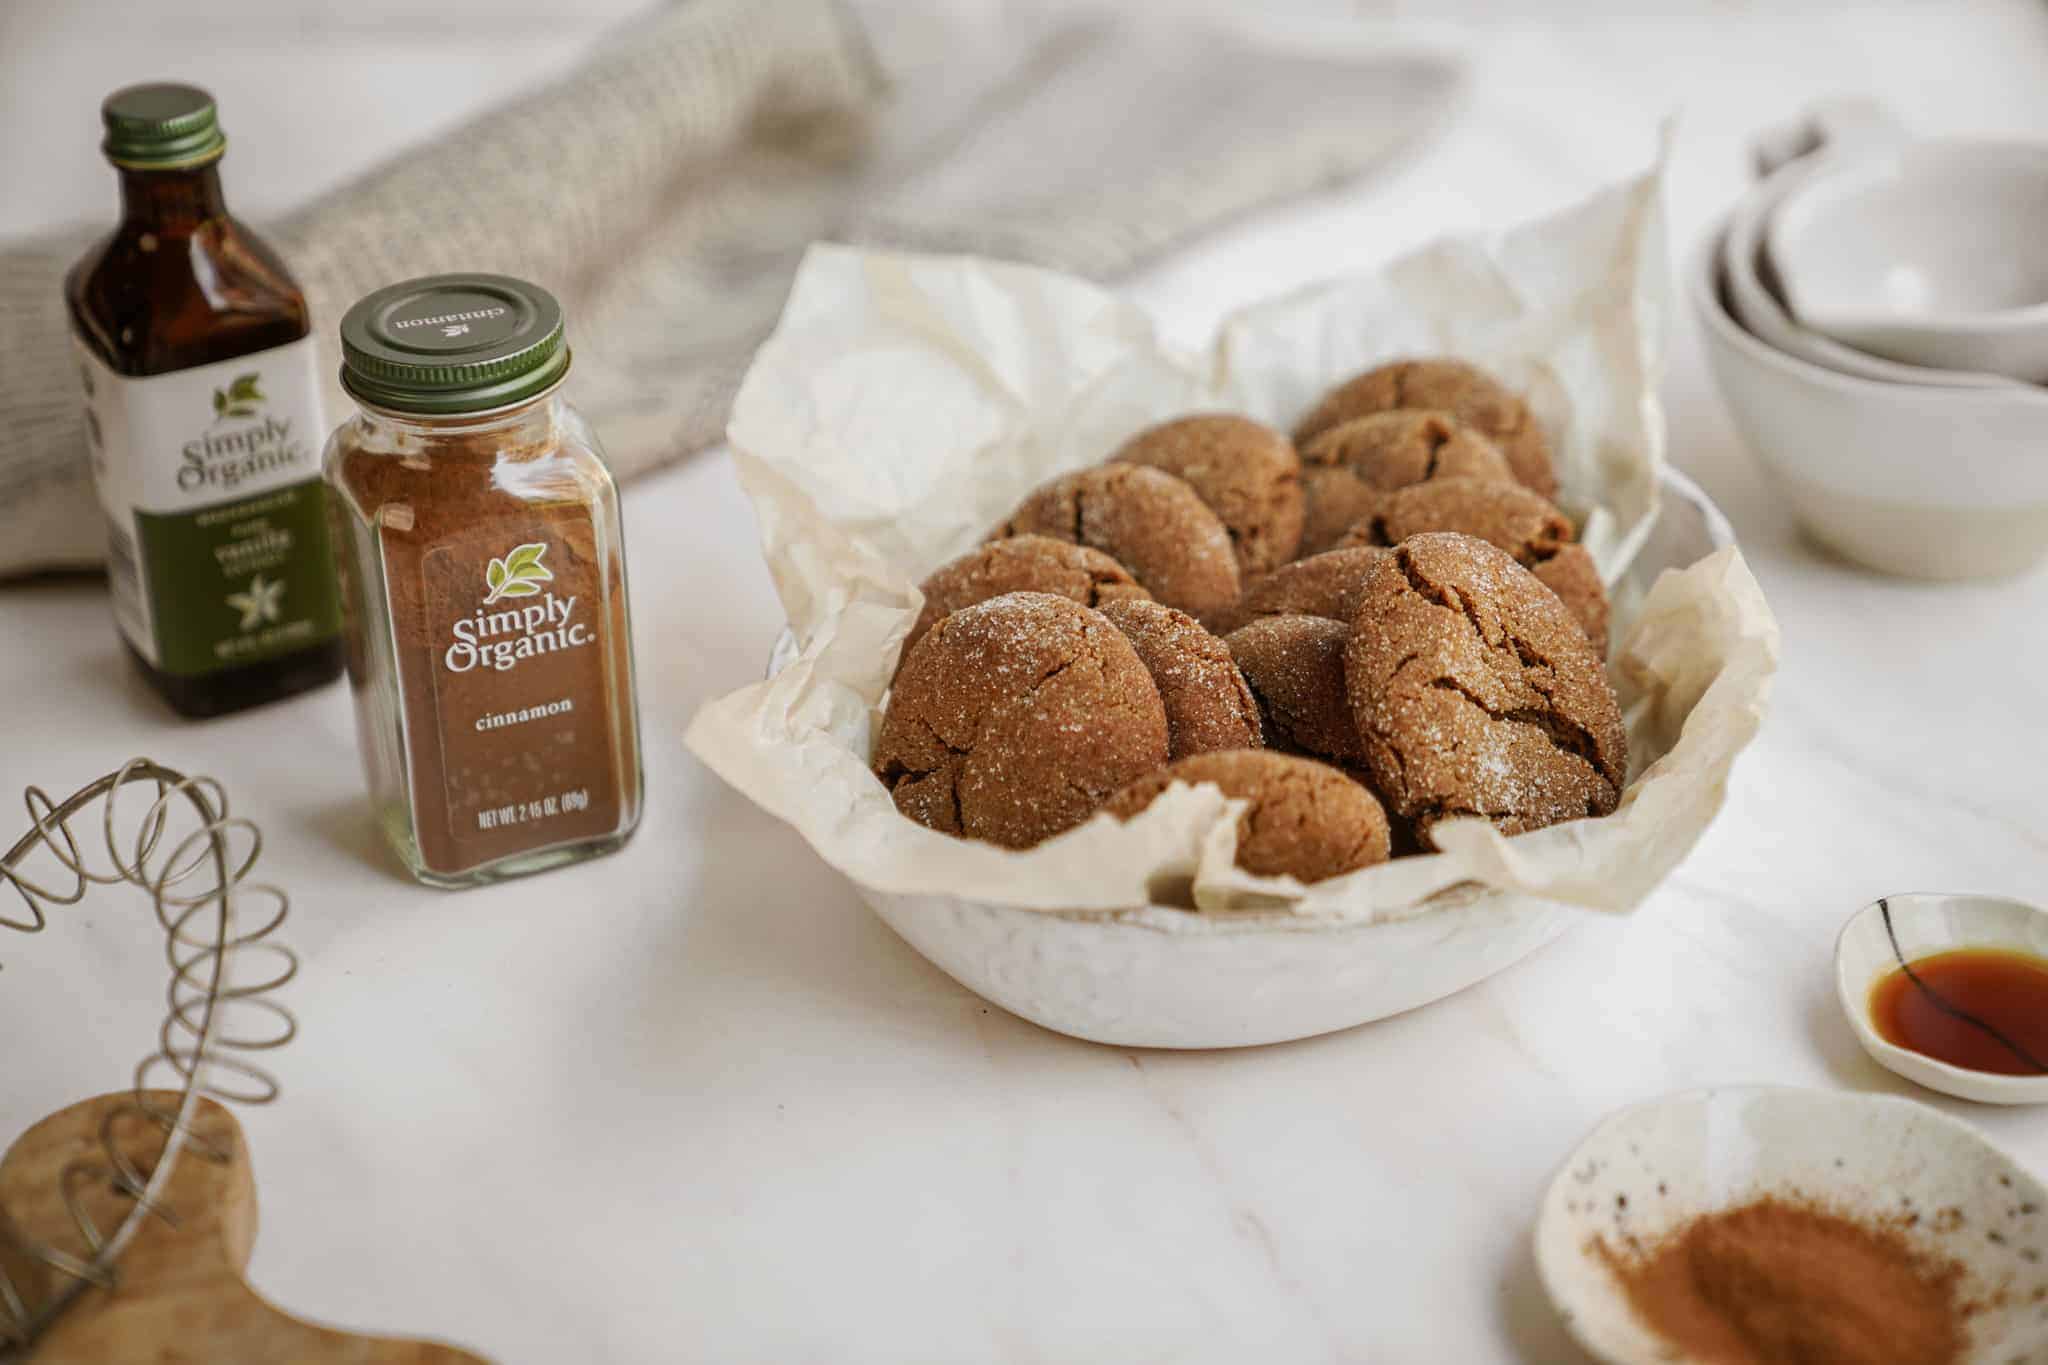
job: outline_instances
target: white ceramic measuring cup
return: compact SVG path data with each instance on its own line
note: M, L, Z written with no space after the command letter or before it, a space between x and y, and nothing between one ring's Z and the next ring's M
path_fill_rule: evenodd
M1760 180L1731 213L1723 260L1729 309L1742 326L1768 345L1803 360L1845 374L1886 383L1968 388L2010 386L2019 382L2002 375L1910 365L1862 351L1799 323L1782 303L1776 264L1766 249L1766 231L1783 201L1817 177L1835 173L1843 163L1860 156L1882 156L1905 144L1909 136L1882 106L1868 100L1839 100L1816 105L1799 122L1762 134L1752 152Z
M1937 140L1903 145L1836 164L1790 188L1768 219L1764 244L1796 321L1850 347L1904 363L1950 370L1986 371L2033 383L2048 377L2048 145L2016 141Z

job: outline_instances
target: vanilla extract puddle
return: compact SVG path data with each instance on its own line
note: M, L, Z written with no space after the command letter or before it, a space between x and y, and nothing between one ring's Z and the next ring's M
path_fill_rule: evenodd
M1888 902L1878 902L1898 966L1878 981L1869 994L1870 1017L1879 1035L1892 1044L1954 1066L1985 1073L2020 1076L2048 1075L2048 959L2026 952L1986 946L1953 949L1908 960L1899 945Z

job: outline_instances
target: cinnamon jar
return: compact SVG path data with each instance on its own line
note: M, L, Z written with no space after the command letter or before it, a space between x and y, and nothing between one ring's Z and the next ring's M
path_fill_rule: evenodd
M342 320L343 386L360 407L329 439L324 462L339 560L347 658L370 793L384 831L416 878L456 887L495 880L613 851L629 838L641 813L642 779L620 513L616 488L591 429L559 393L571 361L560 306L544 289L506 276L470 274L427 277L383 288L359 301Z

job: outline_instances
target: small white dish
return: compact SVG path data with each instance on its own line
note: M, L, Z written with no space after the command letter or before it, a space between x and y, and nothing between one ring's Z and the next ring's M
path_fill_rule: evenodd
M1754 147L1760 180L1732 212L1723 259L1731 311L1745 328L1768 344L1801 359L1846 374L1892 383L1955 387L1999 387L2019 383L2005 376L1972 371L1952 371L1905 364L1861 351L1800 324L1787 310L1778 292L1776 267L1765 247L1766 230L1782 201L1813 180L1860 158L1885 155L1908 141L1908 134L1882 105L1855 99L1819 103L1793 126L1766 131Z
M1941 369L1990 372L2033 383L2048 378L2048 183L2048 146L2022 142L1938 140L1910 144L1827 167L1827 173L1804 178L1780 201L1765 230L1765 247L1777 270L1792 315L1799 323L1851 347L1905 363Z
M1918 579L1966 579L2016 574L2048 553L2048 389L2018 384L1971 389L1897 385L1844 374L1770 346L1743 327L1729 309L1723 263L1725 220L1695 251L1686 285L1702 327L1710 366L1737 427L1799 522L1819 541L1859 564Z
M1746 329L1769 345L1805 361L1845 374L1892 384L1966 388L2017 387L2020 382L2005 376L1969 370L1946 370L1906 364L1853 348L1800 324L1786 310L1771 286L1776 273L1764 250L1765 228L1785 195L1828 167L1823 161L1803 162L1783 168L1761 183L1734 210L1723 255L1731 311Z
M2006 949L2048 958L2048 911L2016 900L1978 895L1916 893L1883 898L1850 917L1838 937L1835 956L1837 996L1861 1045L1874 1060L1895 1073L1932 1090L1981 1103L2012 1105L2048 1103L2048 1076L2003 1075L1958 1067L1889 1042L1877 1032L1870 1010L1872 989L1899 966L1936 953L1965 948Z
M1617 1111L1602 1121L1561 1166L1545 1195L1533 1237L1539 1277L1573 1339L1606 1365L1685 1365L1688 1360L1638 1318L1596 1244L1634 1236L1648 1244L1695 1216L1742 1204L1760 1194L1797 1192L1853 1217L1873 1219L1927 1210L1915 1228L1930 1251L1955 1260L1965 1269L1961 1297L1987 1299L1987 1308L1968 1319L1969 1346L1961 1365L1997 1365L2042 1360L2048 1349L2048 1324L2032 1294L2048 1291L2048 1189L1969 1126L1922 1104L1898 1097L1767 1087L1734 1087L1677 1094Z

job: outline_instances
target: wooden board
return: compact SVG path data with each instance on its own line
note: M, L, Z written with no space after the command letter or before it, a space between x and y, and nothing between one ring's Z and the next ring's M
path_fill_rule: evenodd
M88 1290L50 1328L27 1358L37 1365L392 1365L486 1365L482 1358L456 1348L424 1342L353 1335L309 1323L273 1307L242 1279L257 1231L255 1189L238 1122L221 1105L203 1102L194 1131L226 1158L221 1160L196 1142L179 1158L165 1200L179 1222L149 1216L120 1261L118 1286ZM86 1245L62 1199L59 1174L75 1159L106 1168L98 1133L104 1116L131 1103L127 1092L78 1104L42 1120L19 1137L0 1161L0 1219L23 1237L86 1258ZM105 1170L74 1185L81 1204L109 1236L133 1206ZM146 1172L161 1136L145 1119L131 1113L117 1129L122 1150ZM63 1277L1 1251L0 1259L31 1304L44 1299ZM153 1100L166 1109L175 1108L176 1096L159 1093Z

